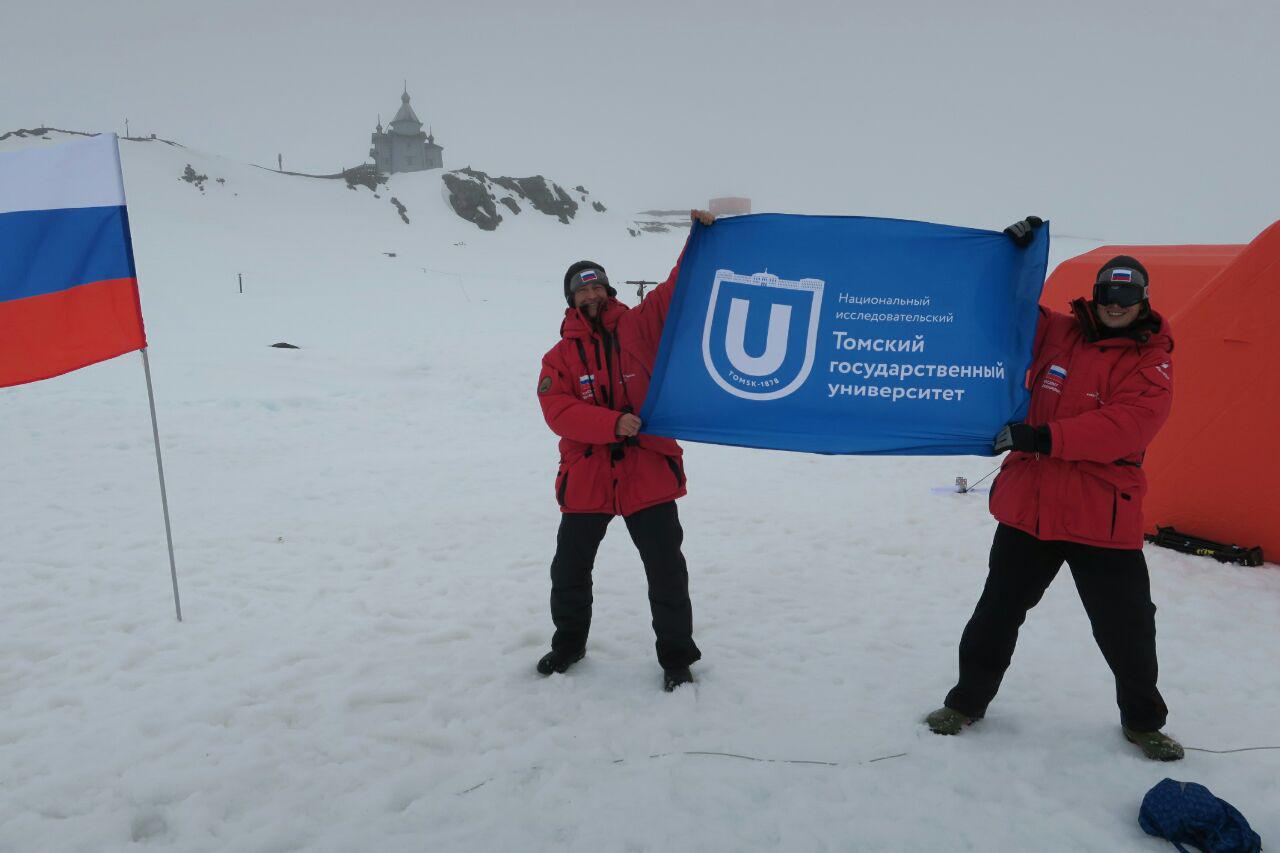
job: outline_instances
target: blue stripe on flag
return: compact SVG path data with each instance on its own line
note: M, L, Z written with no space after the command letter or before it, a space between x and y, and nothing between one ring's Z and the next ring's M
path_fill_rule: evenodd
M128 240L127 212L124 206L113 206L0 213L0 302L39 296L98 281L137 277Z

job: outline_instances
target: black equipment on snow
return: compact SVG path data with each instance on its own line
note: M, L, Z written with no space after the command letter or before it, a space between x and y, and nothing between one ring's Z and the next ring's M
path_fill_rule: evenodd
M1265 562L1262 547L1245 548L1232 544L1228 545L1200 538L1180 532L1172 527L1157 527L1157 534L1145 534L1145 540L1156 545L1185 553L1212 557L1220 563L1232 563L1247 566L1260 566Z

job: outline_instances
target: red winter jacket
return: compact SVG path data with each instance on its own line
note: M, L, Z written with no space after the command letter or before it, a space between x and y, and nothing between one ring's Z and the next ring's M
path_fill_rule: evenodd
M1148 487L1141 465L1144 452L1169 415L1172 401L1172 336L1167 322L1154 313L1139 322L1128 336L1090 340L1099 326L1093 315L1093 305L1081 299L1072 304L1074 317L1042 309L1029 375L1032 393L1026 424L1048 426L1052 437L1050 455L1014 451L1008 455L990 493L990 511L999 521L1045 540L1061 540L1116 549L1141 549L1143 541L1142 503Z
M576 308L567 308L561 330L561 341L543 357L537 396L550 429L559 436L560 463L555 482L555 494L563 512L606 513L628 516L645 508L686 495L681 447L673 439L640 434L637 445L621 445L614 428L625 407L637 414L643 405L679 268L678 262L666 281L633 309L611 298L601 315L603 331L597 330Z

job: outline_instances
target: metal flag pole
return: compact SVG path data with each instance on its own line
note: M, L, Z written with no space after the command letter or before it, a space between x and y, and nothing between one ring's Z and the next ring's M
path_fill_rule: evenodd
M182 618L171 527L161 453L155 402L147 348L143 347L140 351L142 356L149 400L160 485L163 510L177 620L181 622Z

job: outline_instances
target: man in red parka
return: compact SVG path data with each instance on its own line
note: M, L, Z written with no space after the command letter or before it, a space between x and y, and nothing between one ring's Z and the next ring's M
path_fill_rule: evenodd
M636 414L643 405L680 265L633 310L618 301L602 265L583 260L570 266L563 279L567 305L560 340L543 358L536 392L547 424L560 438L555 493L562 514L551 572L551 613L555 629L551 651L538 662L536 670L545 675L565 671L584 656L591 618L593 565L599 545L613 516L622 515L646 571L657 655L667 692L694 680L688 667L702 656L693 639L687 568L681 549L683 534L674 500L686 494L681 447L670 438L641 434L642 423ZM714 215L692 210L691 216L706 226L714 223Z
M1010 451L990 492L990 510L999 522L991 550L987 582L960 641L958 683L925 722L938 734L955 734L984 715L1010 663L1019 630L1029 609L1036 605L1064 562L1068 564L1098 645L1113 673L1124 736L1155 760L1177 760L1184 755L1180 744L1161 732L1168 710L1158 689L1154 610L1144 555L1142 502L1148 486L1142 468L1143 454L1169 415L1172 399L1171 356L1173 344L1168 322L1149 308L1147 271L1136 259L1122 255L1105 263L1097 274L1092 300L1075 299L1069 316L1041 309L1030 374L1032 394L1025 423L1010 424L996 438L994 452ZM1028 245L1039 220L1031 217L1005 230L1020 245Z

